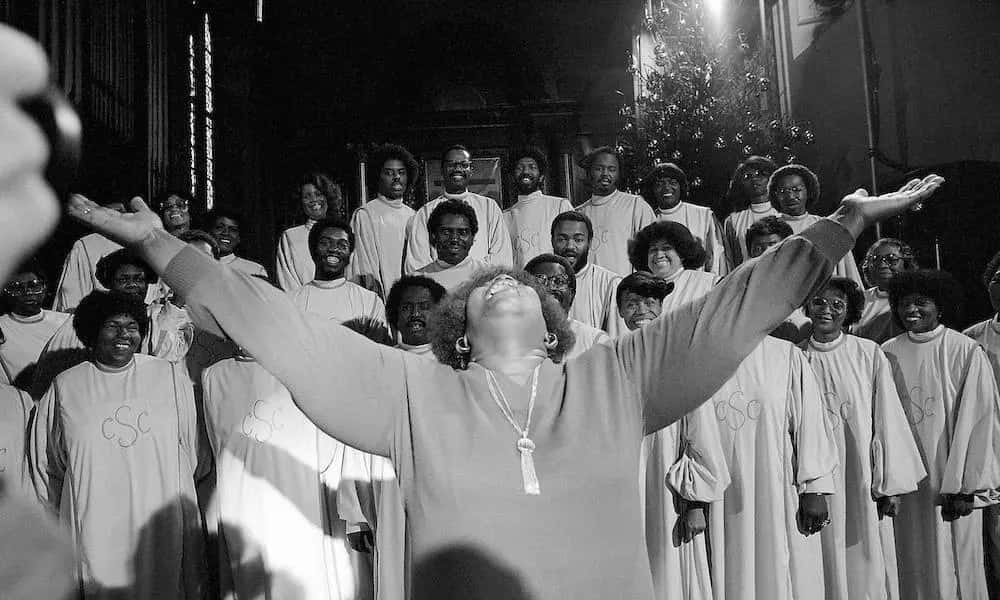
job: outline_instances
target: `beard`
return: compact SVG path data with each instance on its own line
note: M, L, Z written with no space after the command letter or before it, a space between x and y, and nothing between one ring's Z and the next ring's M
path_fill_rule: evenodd
M519 195L528 195L540 189L541 185L541 179L532 177L529 181L526 182L520 178L515 180L515 186Z

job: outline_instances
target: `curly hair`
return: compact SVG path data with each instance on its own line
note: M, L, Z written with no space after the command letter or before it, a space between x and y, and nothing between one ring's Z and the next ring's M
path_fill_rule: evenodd
M430 236L434 235L441 222L446 215L456 215L464 217L468 221L473 237L478 233L479 227L475 211L471 206L460 200L452 199L446 199L439 203L432 211L427 222L427 231Z
M308 248L312 257L315 253L315 249L321 234L324 230L332 228L343 230L348 236L348 240L351 251L353 252L355 245L355 235L349 223L344 219L337 217L327 217L316 222L310 230L308 237Z
M517 150L517 151L511 154L510 171L512 174L519 160L526 158L532 159L537 163L540 175L547 175L549 166L548 160L545 154L540 148L533 146L528 146Z
M554 235L557 227L561 222L568 221L583 223L586 227L588 234L588 240L592 240L594 235L594 231L592 222L588 216L575 210L570 210L558 214L553 220L550 230L550 236Z
M109 318L120 315L126 315L135 319L139 326L141 338L146 338L149 326L146 307L142 301L122 292L97 290L92 292L83 298L73 315L72 326L78 337L88 350L92 350L97 338L98 333L103 325Z
M637 271L623 278L618 285L615 297L616 305L621 306L622 297L628 292L632 292L644 298L654 298L661 301L673 291L674 286L673 282L667 282L657 277L652 276L648 271Z
M419 164L415 157L402 145L387 143L376 148L369 157L367 165L370 182L377 182L380 174L386 162L390 160L398 160L403 164L407 174L407 181L404 194L408 196L416 185L420 174Z
M101 258L96 265L96 276L101 285L108 289L113 289L115 275L122 266L127 265L135 266L143 270L147 284L155 283L158 279L155 271L142 259L132 251L126 248L122 248Z
M1000 267L1000 252L998 252L989 260L981 277L984 287L988 288L995 275Z
M531 275L522 270L517 270L505 267L492 267L478 271L471 280L465 282L445 296L443 300L437 304L430 320L430 331L433 352L439 361L456 369L462 369L462 362L454 343L466 333L468 299L474 289L482 286L500 274L507 274L522 284L530 287L538 294L547 331L556 335L558 341L556 347L548 351L549 359L559 363L575 343L575 337L570 326L570 322L558 301Z
M768 181L767 189L769 198L773 207L781 213L781 207L777 197L777 192L778 182L785 177L797 175L803 179L807 190L806 211L810 210L820 198L821 190L818 178L813 171L802 165L798 164L790 164L781 167L774 171Z
M402 277L393 284L386 298L385 307L386 319L391 326L395 327L398 320L401 299L405 291L412 288L424 288L430 293L432 300L435 305L440 302L447 292L443 286L434 280L424 276L409 275Z
M839 277L832 277L829 281L812 296L806 302L802 308L808 312L808 306L811 300L819 295L826 289L831 288L840 291L845 297L847 302L846 315L843 325L848 326L858 322L863 312L866 301L863 292L857 282L850 279Z
M681 258L684 268L691 269L697 269L703 267L707 258L707 254L702 244L693 236L688 228L679 223L668 221L658 221L646 226L637 233L629 248L629 259L632 266L635 270L649 272L648 259L649 248L657 241L665 241L671 245Z
M747 208L750 203L750 198L746 195L743 184L743 172L752 168L767 172L769 176L778 168L774 161L766 157L754 155L749 157L737 166L729 183L725 199L725 206L722 212L726 213Z
M293 191L293 196L297 205L301 200L301 190L306 185L313 185L327 200L328 214L332 211L334 216L343 216L344 209L343 204L343 197L340 185L336 183L326 174L319 172L312 172L303 175L297 181Z
M793 231L789 224L775 215L769 215L754 223L746 230L745 238L748 255L755 238L773 235L778 235L782 240L793 235Z
M657 201L655 189L658 180L670 178L675 179L680 184L680 201L688 200L689 186L686 174L679 166L674 163L664 163L656 166L642 181L640 185L640 193L646 201L655 210L657 207Z
M588 177L590 169L595 159L602 154L613 156L617 160L618 166L618 182L627 181L628 169L624 157L615 147L605 145L595 148L581 158L578 164L586 172Z
M875 266L873 262L876 251L883 246L891 245L897 247L903 260L903 270L910 271L918 269L919 267L915 252L911 246L898 238L885 237L877 240L869 246L862 262L861 267L864 276L869 285L872 285L871 278L868 272Z
M209 245L212 251L213 257L218 258L220 250L217 242L213 236L205 231L200 229L190 229L176 236L182 241L186 243L201 242Z
M961 322L961 316L964 300L964 294L957 280L947 272L933 269L917 269L919 270L901 272L892 278L889 283L889 292L890 306L895 323L903 328L903 323L898 312L898 303L907 296L913 294L917 294L931 298L940 312L939 322L950 327Z

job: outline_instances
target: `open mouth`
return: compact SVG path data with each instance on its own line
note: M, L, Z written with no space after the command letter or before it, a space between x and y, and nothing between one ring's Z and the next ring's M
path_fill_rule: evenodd
M340 265L343 261L337 256L333 255L329 255L324 258L324 263L329 266L336 267Z
M501 275L493 280L487 290L486 295L486 299L489 299L502 292L512 290L517 290L518 282L508 275Z
M426 328L426 324L422 321L410 321L408 324L408 328L415 331L418 330L423 330Z
M649 318L640 318L642 319L637 319L633 321L633 324L638 327L641 327L651 322L653 320Z

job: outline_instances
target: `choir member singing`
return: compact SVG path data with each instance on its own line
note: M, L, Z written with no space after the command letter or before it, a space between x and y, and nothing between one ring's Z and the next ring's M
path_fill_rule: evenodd
M243 216L234 210L222 208L214 208L204 215L204 229L216 240L218 249L218 260L236 270L247 275L258 275L267 277L266 269L261 264L236 255L236 251L242 240L242 231L245 220Z
M738 166L729 184L726 201L728 211L732 211L724 218L723 233L727 257L732 266L737 266L749 258L746 248L745 233L752 224L769 215L778 215L777 211L772 205L767 192L768 180L777 167L771 159L759 156L751 156Z
M538 255L529 261L525 266L525 271L536 277L558 302L568 316L576 294L576 280L574 276L572 264L568 259L547 253ZM597 343L601 343L610 339L604 331L583 322L567 316L575 341L574 345L567 351L566 358L570 359L580 355Z
M638 233L629 250L630 261L635 271L644 271L673 285L672 293L663 301L662 311L667 312L702 297L710 291L719 278L717 274L700 270L706 262L706 250L684 225L670 221L659 221L644 228Z
M516 203L503 212L507 228L512 240L514 266L522 268L535 256L552 251L550 235L551 226L555 217L562 212L574 210L568 199L545 195L543 191L549 168L548 161L543 151L534 147L527 147L511 155L513 166L511 176L518 195Z
M168 191L161 194L156 203L166 231L173 235L178 236L191 228L191 200L180 192Z
M894 276L901 272L915 270L919 268L915 253L910 245L896 238L881 238L873 243L867 251L863 263L864 275L870 287L865 290L865 307L860 319L853 329L856 335L872 340L880 344L904 332L893 316L889 300L888 284Z
M594 234L592 223L586 215L573 211L569 211L560 214L554 219L551 230L551 240L554 254L567 259L573 265L576 289L572 306L568 312L569 317L593 327L603 330L613 337L626 330L615 308L616 291L622 276L589 261L589 253Z
M427 221L428 237L437 257L434 261L417 270L415 274L431 278L450 291L470 278L477 271L489 265L469 254L480 230L476 211L468 204L459 200L448 199L437 204Z
M329 209L332 217L340 211L341 195L340 188L327 175L320 173L310 173L303 176L294 188L294 198L300 207L306 219L305 223L285 230L280 238L276 259L277 283L287 292L292 293L314 279L315 269L308 243L308 237L312 227L317 221L326 217Z
M41 352L55 332L67 321L68 314L42 309L47 289L45 277L39 265L29 262L18 268L17 272L4 286L0 298L6 311L0 317L0 365L7 382L27 391L30 387Z

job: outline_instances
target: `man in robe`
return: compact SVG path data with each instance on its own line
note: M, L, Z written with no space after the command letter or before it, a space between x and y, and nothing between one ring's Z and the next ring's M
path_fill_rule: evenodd
M570 322L570 328L574 335L574 344L567 352L564 360L572 359L587 351L595 344L610 340L609 336L602 330L568 316L576 294L576 279L571 262L566 258L547 253L536 256L525 265L524 269L542 282L548 290L559 302L566 314Z
M360 552L374 553L375 600L404 600L408 597L409 566L406 560L406 521L401 492L392 463L389 459L346 447L344 454L341 484L337 493L338 510L347 523L347 529L352 548ZM397 335L397 348L434 360L429 334L430 319L435 305L446 295L446 290L434 280L420 276L404 276L393 285L387 297L386 314Z
M378 196L357 209L350 220L356 237L356 246L349 270L359 279L378 282L377 293L382 297L402 275L406 227L416 212L403 202L412 191L418 179L418 163L406 148L392 144L387 144L375 150L369 161L372 169L371 178L377 182Z
M83 297L95 289L103 290L96 278L96 264L104 256L122 247L120 245L97 233L90 233L77 240L73 245L64 263L63 269L57 286L53 309L62 312L72 312ZM125 204L120 201L111 201L102 205L125 213Z
M628 255L628 243L639 230L657 219L650 207L641 197L618 190L618 185L622 178L623 161L617 150L603 145L590 153L581 161L592 189L592 197L576 208L590 219L594 233L590 249L592 262L620 275L626 275L633 272Z
M755 258L761 255L769 248L778 244L786 238L792 235L791 227L777 216L769 215L757 221L750 226L744 236L749 258ZM798 344L808 339L811 332L811 322L801 307L795 310L788 318L771 333L772 336Z
M311 173L304 176L297 184L294 192L295 200L299 202L306 220L304 224L289 228L282 233L276 256L276 276L279 286L288 293L293 293L314 278L314 264L308 247L308 236L312 227L317 221L326 217L329 209L331 216L337 213L337 209L342 203L340 188L327 175L320 173Z
M643 498L646 546L654 584L654 597L661 600L711 600L713 596L705 532L708 504L722 499L729 477L712 406L703 405L674 424L644 438L640 460L639 476ZM619 308L630 330L635 330L659 316L663 301L671 292L672 284L645 272L636 272L624 278L616 291Z
M0 318L0 363L8 382L22 389L29 390L36 366L43 349L53 335L69 317L64 313L42 309L47 287L45 278L39 266L29 262L19 268L17 273L3 287L1 298L7 310Z
M740 365L735 375L709 400L714 410L731 479L722 501L711 505L709 527L712 552L712 579L716 600L754 600L764 598L782 600L823 598L825 594L821 538L816 534L829 522L826 495L837 493L834 483L838 451L827 425L822 395L813 372L801 351L789 342L768 336Z
M550 233L553 253L569 260L574 267L575 291L572 306L567 313L570 318L596 328L604 330L613 338L626 330L616 309L616 293L621 276L589 261L589 253L594 232L592 223L586 215L575 211L568 211L558 215L553 221Z
M560 213L573 210L572 204L565 198L544 195L542 191L548 171L548 161L544 153L539 148L529 147L521 150L512 156L513 166L512 173L513 183L518 195L516 203L504 212L507 228L511 236L514 256L514 266L522 268L536 255L552 252L550 235L552 220Z
M146 333L146 311L141 300L121 292L92 292L78 307L73 319L78 335L90 352L90 360L61 373L39 403L31 434L30 461L32 481L39 500L58 515L75 543L79 560L77 572L82 598L200 598L205 572L201 519L196 502L195 482L206 473L210 460L199 443L196 409L191 386L185 374L169 361L135 353Z
M689 195L689 186L685 172L673 162L657 166L642 182L642 195L654 208L658 220L676 222L685 226L703 246L707 254L704 270L722 276L728 273L729 267L724 247L721 226L710 208L692 204L686 201Z
M267 271L261 264L238 256L235 253L242 240L241 233L244 222L244 217L235 211L223 208L213 208L204 217L204 230L214 237L217 243L219 252L218 258L221 262L238 271L251 276L255 275L267 277Z
M178 236L191 228L192 217L190 212L191 206L191 200L183 194L173 191L167 191L160 196L156 202L161 219L167 232L173 235Z
M292 295L293 302L301 310L341 323L355 319L385 325L384 303L376 294L346 279L345 274L354 246L355 236L349 224L338 218L326 218L317 222L309 232L309 246L315 266L315 278Z
M437 257L430 239L427 226L431 214L438 204L447 200L456 200L465 203L473 208L480 226L479 234L475 237L470 252L471 257L492 266L509 266L513 264L511 240L502 212L496 201L491 198L470 192L468 188L474 168L471 153L464 146L456 145L447 149L442 157L441 173L444 186L444 194L428 202L417 211L407 228L406 253L403 271L411 273L433 262Z
M472 257L470 251L479 228L476 212L467 204L458 200L446 200L437 205L427 222L428 235L437 257L435 261L417 270L416 274L428 277L436 281L450 291L469 279L477 271L489 265Z
M752 224L767 216L778 214L768 196L768 180L777 167L773 161L764 157L752 156L738 166L730 182L727 197L728 210L733 211L724 218L723 229L724 242L729 263L734 268L746 260L748 256L746 248L745 233Z

